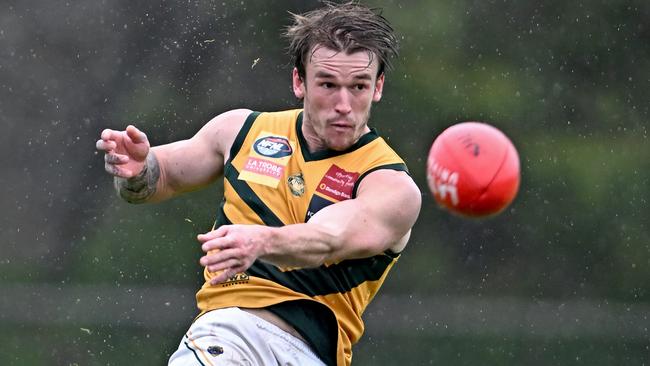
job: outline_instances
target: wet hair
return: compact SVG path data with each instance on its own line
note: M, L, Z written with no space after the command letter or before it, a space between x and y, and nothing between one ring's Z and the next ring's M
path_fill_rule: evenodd
M392 68L391 59L397 56L398 44L394 31L388 20L383 17L378 9L366 7L356 1L352 1L341 4L325 1L323 7L303 14L293 14L293 24L287 27L284 35L290 42L288 51L300 77L305 79L305 64L319 45L340 52L345 52L349 54L360 51L365 51L369 53L371 62L377 56L379 67L377 76Z

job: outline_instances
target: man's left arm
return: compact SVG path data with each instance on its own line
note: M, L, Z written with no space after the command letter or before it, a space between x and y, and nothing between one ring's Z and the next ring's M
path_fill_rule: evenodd
M346 259L370 257L381 253L389 249L398 252L403 249L419 213L421 202L421 194L413 180L404 172L389 170L378 170L366 176L359 185L356 198L339 202L326 207L317 212L307 223L288 225L278 228L255 225L225 225L212 232L197 236L206 254L199 262L211 272L224 271L212 280L213 284L221 282L233 275L246 270L258 258L281 267L316 267L326 262L335 262Z

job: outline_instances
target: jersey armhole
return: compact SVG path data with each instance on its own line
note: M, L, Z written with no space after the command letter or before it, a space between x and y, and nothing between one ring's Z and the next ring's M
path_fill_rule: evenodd
M225 166L229 165L237 154L238 154L254 122L261 113L262 112L253 112L248 115L242 127L238 133L232 145L230 150L230 154L228 160L224 165Z
M371 169L365 172L359 176L354 185L351 197L356 198L359 185L362 180L369 174L377 170L384 169L399 171L403 171L410 175L407 166L403 163L396 163L394 164L387 164L378 166Z

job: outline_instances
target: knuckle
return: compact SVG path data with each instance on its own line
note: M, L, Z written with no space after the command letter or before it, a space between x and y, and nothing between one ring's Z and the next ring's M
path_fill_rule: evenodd
M240 248L235 248L237 249L233 249L233 256L238 262L242 260L241 259L245 257L245 252Z

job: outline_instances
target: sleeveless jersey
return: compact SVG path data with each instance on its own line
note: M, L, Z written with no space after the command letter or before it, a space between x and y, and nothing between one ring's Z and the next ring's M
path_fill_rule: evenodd
M346 151L323 150L313 153L309 152L302 130L302 109L278 112L251 113L234 141L229 158L224 167L224 198L218 211L215 227L226 224L256 224L276 227L307 222L312 215L328 205L355 197L359 182L369 173L378 169L407 170L403 161L373 129ZM239 273L223 283L213 286L208 283L214 274L204 270L206 282L197 294L197 302L202 314L210 310L228 307L269 308L295 327L312 345L327 364L350 365L353 346L365 330L361 315L382 284L388 272L400 255L388 252L368 258L345 260L335 263L326 263L317 268L283 268L258 260L244 273ZM313 332L323 332L323 321L332 331L324 338L333 343L331 353L317 340L309 335ZM300 311L280 311L285 304L300 304Z

